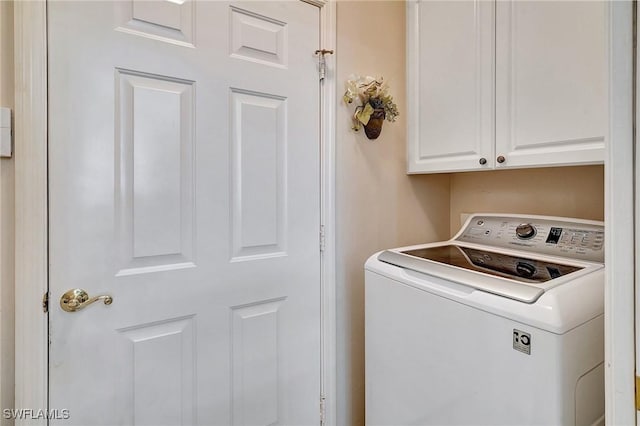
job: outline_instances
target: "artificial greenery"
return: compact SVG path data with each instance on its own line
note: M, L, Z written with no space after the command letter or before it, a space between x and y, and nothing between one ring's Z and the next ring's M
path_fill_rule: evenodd
M363 126L367 125L375 109L383 109L387 121L394 122L399 114L397 106L389 93L389 87L382 77L377 79L370 76L351 76L347 81L347 87L343 97L344 102L350 104L357 100L356 108L353 117L353 129L357 131Z

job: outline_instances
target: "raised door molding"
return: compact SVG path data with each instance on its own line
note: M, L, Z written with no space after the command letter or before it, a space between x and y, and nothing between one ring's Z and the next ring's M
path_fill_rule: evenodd
M494 164L494 33L495 2L472 0L450 2L413 0L407 2L408 112L408 173L417 173L491 169Z
M496 8L496 156L504 155L506 162L496 164L496 168L574 165L603 163L607 122L607 37L606 2L594 1L553 2L498 1Z

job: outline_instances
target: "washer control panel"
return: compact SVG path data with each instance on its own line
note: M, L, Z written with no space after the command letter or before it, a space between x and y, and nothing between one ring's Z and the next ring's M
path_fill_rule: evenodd
M467 221L460 232L456 235L455 240L497 247L510 248L544 254L604 263L604 226L602 222L542 216L472 215Z

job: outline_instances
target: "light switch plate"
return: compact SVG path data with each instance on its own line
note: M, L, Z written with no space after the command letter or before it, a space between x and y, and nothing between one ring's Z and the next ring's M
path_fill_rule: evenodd
M12 155L12 137L11 114L11 109L3 107L0 110L0 158L10 158Z

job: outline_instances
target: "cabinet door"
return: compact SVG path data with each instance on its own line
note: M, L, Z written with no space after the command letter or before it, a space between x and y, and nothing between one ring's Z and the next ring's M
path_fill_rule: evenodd
M494 2L485 0L471 1L412 1L407 2L408 66L408 173L414 173L474 170L493 167L494 125Z
M504 156L504 162L496 163L496 167L516 167L549 166L602 163L604 159L604 148L607 117L606 3L599 1L518 1L498 1L496 8L496 156Z

